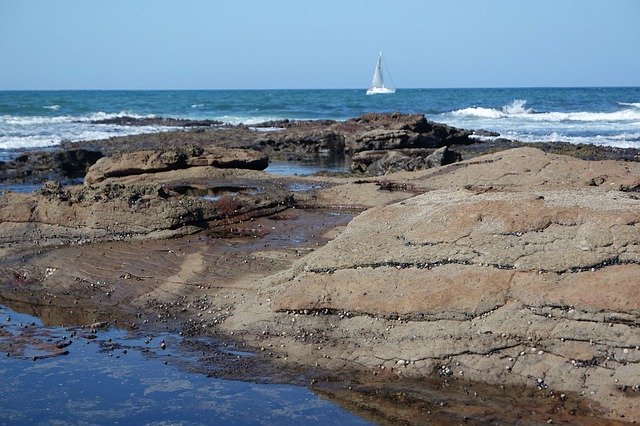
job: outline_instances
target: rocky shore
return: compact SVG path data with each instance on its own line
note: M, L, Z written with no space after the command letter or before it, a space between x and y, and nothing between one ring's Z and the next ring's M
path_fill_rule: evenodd
M477 139L472 132L430 122L420 115L371 114L343 122L272 122L262 126L208 127L211 123L179 131L65 145L60 151L26 154L0 166L1 183L47 183L36 193L3 192L0 199L0 304L25 306L54 323L116 321L123 327L170 326L188 334L220 334L256 351L260 362L308 379L321 392L349 407L391 422L463 421L558 422L640 421L640 155L637 150L541 144L534 147L514 141ZM270 159L301 158L320 155L349 155L354 173L328 176L276 176L264 172ZM65 183L82 177L81 186Z

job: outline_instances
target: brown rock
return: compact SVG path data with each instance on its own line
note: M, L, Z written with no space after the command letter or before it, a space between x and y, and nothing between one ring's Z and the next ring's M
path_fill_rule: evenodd
M151 173L157 173L199 166L208 166L222 168L243 168L261 170L268 166L268 157L264 154L253 150L224 148L213 146L203 147L181 147L165 150L154 151L150 150L121 153L117 153L110 157L104 157L91 167L85 177L85 184L94 184L109 178L113 178Z

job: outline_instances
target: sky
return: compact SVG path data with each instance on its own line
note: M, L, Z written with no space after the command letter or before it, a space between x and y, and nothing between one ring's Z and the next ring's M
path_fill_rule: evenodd
M392 1L318 0L173 0L0 0L0 90L41 89L236 89L365 88L370 82L378 53L381 49L395 86L402 88L631 86L640 86L640 0L396 0Z

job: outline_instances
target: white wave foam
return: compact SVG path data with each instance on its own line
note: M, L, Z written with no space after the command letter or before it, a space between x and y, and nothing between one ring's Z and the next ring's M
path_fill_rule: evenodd
M525 108L526 100L514 100L512 103L504 106L500 110L491 108L477 107L466 108L450 112L451 116L463 118L466 117L488 119L495 119L516 118L527 121L548 122L562 122L566 121L585 122L627 122L640 120L640 109L635 108L636 104L629 104L635 107L612 112L556 112L538 113L531 109Z
M478 107L471 107L458 110L451 112L452 116L463 117L474 117L496 119L507 117L507 114L501 111L495 109Z
M635 108L640 108L640 102L618 102L619 105L624 106L629 106Z
M154 114L144 115L135 114L128 111L122 111L118 113L107 113L101 111L83 116L76 116L66 115L47 117L49 116L22 116L4 115L0 116L0 124L16 125L20 126L37 125L54 124L80 122L86 122L125 117L142 118L155 118Z
M222 116L214 117L213 119L221 121L227 124L236 125L241 124L250 125L257 124L269 121L281 120L285 117L278 117L266 116L258 117L236 116L232 116L226 115Z
M602 146L610 146L622 148L640 148L640 133L625 133L613 135L579 136L568 136L556 131L545 134L534 134L513 131L505 133L504 137L524 142L563 142L575 144L590 144Z
M510 104L506 105L502 107L502 112L508 115L518 115L529 114L534 112L534 110L530 108L525 108L527 100L521 100L515 100Z
M37 148L46 147L59 144L62 139L58 137L46 136L33 135L31 136L23 136L19 137L9 136L0 136L0 149L9 149L32 148Z
M250 127L250 129L259 132L267 132L265 133L272 132L277 132L285 130L284 128L280 127Z
M534 113L532 108L525 108L526 100L515 100L511 103L503 106L501 110L490 108L476 107L472 107L454 111L451 114L455 116L469 116L493 119L505 118L516 115L517 116L525 115Z
M37 134L38 128L29 133L21 134L13 134L0 136L0 149L39 148L58 145L63 141L69 141L73 142L93 140L99 140L108 139L112 137L150 133L156 133L176 130L176 127L145 126L141 127L131 126L99 125L80 123L67 124L51 129L45 134Z
M195 104L191 105L191 108L195 109L196 108L200 108L204 106L204 104Z
M58 110L60 109L60 105L54 104L56 105L43 105L44 110L45 109L54 110Z

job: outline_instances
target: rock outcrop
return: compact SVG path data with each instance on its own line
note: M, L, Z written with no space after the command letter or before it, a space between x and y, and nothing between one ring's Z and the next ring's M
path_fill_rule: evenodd
M52 152L48 151L40 152L28 152L19 155L11 161L5 162L0 162L0 182L25 183L40 183L53 178L75 179L84 177L90 166L104 156L99 150L77 149L69 149Z
M39 192L30 194L7 192L0 197L0 253L26 247L84 243L93 241L106 240L161 238L190 234L214 226L242 221L280 211L292 205L294 200L285 183L271 181L261 172L256 171L207 167L191 167L186 169L109 178L99 184L64 187L55 182L47 182Z
M352 158L351 171L366 172L373 175L381 175L403 171L414 171L437 167L453 163L461 160L460 155L446 147L435 149L424 149L426 148L392 150L364 151L355 154Z
M575 391L608 407L610 417L640 420L640 401L634 397L640 388L640 197L635 189L640 177L640 165L609 162L588 162L522 148L426 171L389 175L386 179L425 190L424 194L387 206L371 208L353 220L342 234L320 249L306 256L290 271L280 277L269 295L279 312L306 313L305 328L313 330L315 324L342 319L339 327L326 332L328 340L346 331L359 343L345 346L340 356L341 361L394 370L403 375L420 376L434 374L463 376L468 379L499 384L525 385L559 392Z
M85 177L85 183L92 184L103 181L108 178L163 172L201 166L208 166L220 168L238 168L258 170L264 170L268 165L268 158L265 154L253 150L224 148L213 146L203 147L181 147L160 151L149 150L115 154L110 157L101 158L88 171Z
M324 152L338 152L355 153L374 150L388 150L408 148L438 148L451 145L472 143L471 132L442 124L430 122L422 114L380 113L372 113L342 122L304 122L294 126L288 123L282 132L273 132L256 140L256 144L263 149L305 154Z

